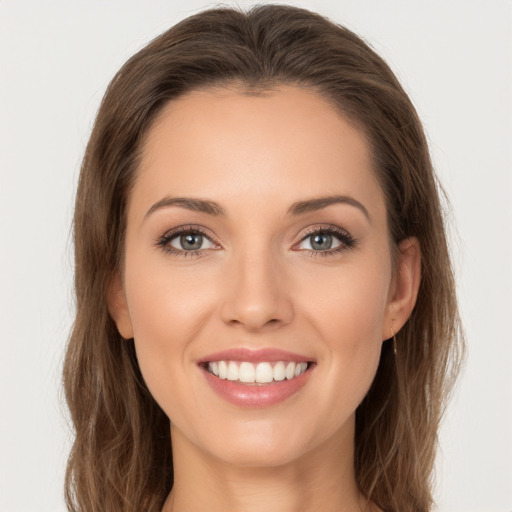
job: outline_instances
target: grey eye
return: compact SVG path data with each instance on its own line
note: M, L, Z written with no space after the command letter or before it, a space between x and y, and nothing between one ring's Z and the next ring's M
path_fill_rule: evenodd
M323 251L335 248L341 245L342 243L337 236L333 236L333 235L326 232L317 232L308 236L302 240L299 247L302 249L317 251Z
M311 248L317 250L321 250L330 249L332 245L332 236L328 234L317 234L312 236L311 237Z
M185 233L175 237L168 244L178 250L190 251L194 251L202 249L208 249L213 247L212 242L206 237L199 233L189 232L191 233Z

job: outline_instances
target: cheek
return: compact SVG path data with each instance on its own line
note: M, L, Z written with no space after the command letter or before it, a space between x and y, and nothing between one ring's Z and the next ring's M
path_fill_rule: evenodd
M305 310L309 311L309 323L315 327L319 338L325 342L324 364L327 369L329 384L328 388L340 395L339 399L347 403L339 410L354 410L365 396L374 378L379 362L382 345L382 327L385 316L389 287L390 273L388 266L366 265L351 268L330 277L329 293L320 293L318 288L309 287L315 292L310 292ZM334 400L334 397L326 397L326 400Z
M303 306L310 310L311 320L321 329L327 331L326 338L331 339L347 340L347 349L352 349L356 351L371 342L381 342L382 323L384 318L388 301L390 278L390 265L372 263L348 266L330 273L322 280L326 286L319 286L319 281L311 281L306 283L301 294L308 299Z
M165 258L156 258L143 254L134 256L126 261L125 283L129 309L135 336L146 343L164 344L170 348L186 345L200 327L202 318L206 315L207 304L211 303L212 290L205 286L207 276L201 274L198 270L181 269L171 264L166 264Z
M205 268L192 271L168 264L164 259L151 258L147 255L137 255L133 250L125 264L125 287L133 330L138 363L145 382L154 399L172 420L183 421L184 415L189 416L195 411L201 411L200 400L194 396L194 389L187 384L196 364L198 340L205 339L201 334L206 330L205 324L211 319L212 309L219 301L219 285L205 287L205 283L212 282L212 271Z
M138 362L145 381L152 395L167 414L177 406L173 402L175 396L180 396L179 390L186 394L185 383L187 372L194 363L191 352L207 315L207 304L211 304L211 298L199 285L200 280L193 279L191 273L173 272L156 264L152 265L139 264L134 259L126 264L125 280L126 292L133 331Z

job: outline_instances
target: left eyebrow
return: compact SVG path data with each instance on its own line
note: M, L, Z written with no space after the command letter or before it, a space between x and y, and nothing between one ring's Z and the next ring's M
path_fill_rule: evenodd
M180 207L194 211L202 212L214 216L225 215L223 208L217 203L213 201L200 199L181 197L167 197L152 205L144 217L147 217L158 209L174 206Z
M365 206L363 204L352 197L348 196L343 196L336 195L332 196L321 197L293 203L288 210L288 215L300 215L322 209L335 204L346 204L354 207L360 210L364 214L368 221L371 221L369 213Z

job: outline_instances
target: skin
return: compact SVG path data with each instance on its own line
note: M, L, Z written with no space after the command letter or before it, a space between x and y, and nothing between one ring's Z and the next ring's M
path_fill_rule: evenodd
M420 251L416 239L402 241L397 265L393 270L384 196L374 175L369 147L364 135L312 90L283 86L255 96L237 89L212 89L188 94L168 104L148 133L141 163L128 206L124 271L112 281L108 306L123 338L134 338L140 368L152 395L170 418L176 483L164 506L164 511L307 511L312 510L353 511L378 509L361 498L355 482L353 463L355 410L368 390L376 372L382 343L401 328L413 309L419 284ZM235 347L278 348L307 356L317 362L305 387L285 401L269 407L250 410L228 403L209 388L196 361L209 354ZM199 252L185 256L167 253L157 240L178 226L201 227L208 235ZM346 231L356 241L352 248L343 243L339 252L323 255L312 249L308 232L333 225ZM359 202L367 212L353 204L339 203L298 215L286 213L294 202L335 195L345 196ZM153 206L168 197L189 197L216 201L226 214L212 215L178 206ZM171 244L184 251L177 237Z

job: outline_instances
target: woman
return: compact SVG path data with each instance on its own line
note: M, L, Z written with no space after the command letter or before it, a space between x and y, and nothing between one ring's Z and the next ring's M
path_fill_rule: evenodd
M150 43L123 66L107 89L85 154L76 201L75 234L77 314L65 362L64 382L77 437L68 464L66 489L69 510L142 510L161 511L241 510L426 511L433 507L430 484L439 421L460 357L462 344L453 281L436 181L422 128L412 104L386 64L353 33L305 10L282 6L261 6L244 13L229 9L209 10L186 19Z

